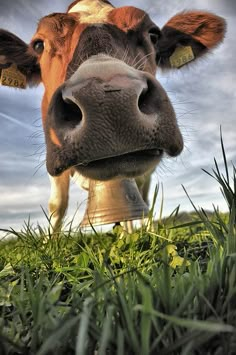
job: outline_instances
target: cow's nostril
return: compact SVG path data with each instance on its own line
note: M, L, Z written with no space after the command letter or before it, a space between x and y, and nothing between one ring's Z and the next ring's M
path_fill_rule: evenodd
M73 122L77 124L81 122L82 118L82 112L78 105L77 105L72 101L69 99L65 99L64 102L65 113L65 117L66 121L71 122Z
M138 99L138 106L140 111L145 114L151 114L155 112L155 107L153 106L154 100L154 86L151 80L147 80L147 85L142 91Z
M63 98L63 94L60 90L55 97L54 106L53 104L54 110L55 118L58 124L61 126L69 128L73 128L76 126L81 122L82 118L82 112L79 106L73 102L73 101L68 98Z
M138 106L141 112L146 113L145 111L147 110L147 104L146 100L147 96L149 90L148 87L143 89L140 96L139 97L138 102Z

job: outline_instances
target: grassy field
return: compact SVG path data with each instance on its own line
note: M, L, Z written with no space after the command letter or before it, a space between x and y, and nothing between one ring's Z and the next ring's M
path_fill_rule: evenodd
M220 186L230 211L224 215L216 209L211 213L193 208L194 212L189 215L178 213L178 207L169 218L161 219L154 225L154 231L148 231L145 226L131 235L123 231L118 227L109 233L101 234L83 235L81 231L66 231L54 238L47 231L40 228L35 229L26 223L21 232L9 231L16 239L0 241L0 355L12 354L33 355L107 354L112 355L136 354L227 355L236 354L236 172L233 165L233 178L229 173L222 142L222 149L225 166L224 173L220 171L215 161L215 168L210 173Z

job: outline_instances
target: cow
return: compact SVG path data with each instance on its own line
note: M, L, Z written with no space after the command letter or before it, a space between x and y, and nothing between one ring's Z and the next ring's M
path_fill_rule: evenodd
M198 10L184 11L173 16L161 29L153 22L145 11L132 6L116 8L107 0L78 0L71 3L65 13L54 13L44 17L39 21L37 31L28 45L14 34L2 29L0 31L0 68L2 68L2 84L20 87L37 85L42 82L45 88L41 107L46 146L46 164L51 184L51 193L49 201L49 209L53 231L59 230L67 208L70 177L74 176L82 187L87 188L89 180L108 180L122 177L135 178L143 182L140 187L146 200L150 175L164 156L177 157L183 149L183 140L172 105L167 94L156 78L157 69L174 70L191 64L220 44L224 38L226 27L224 19L212 13Z

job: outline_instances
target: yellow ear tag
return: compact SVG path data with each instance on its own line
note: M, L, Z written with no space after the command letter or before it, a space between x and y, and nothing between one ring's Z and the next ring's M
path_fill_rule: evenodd
M195 59L194 54L191 46L187 46L183 47L177 47L174 52L169 59L172 68L179 68L191 61Z
M26 88L26 76L20 72L15 64L14 64L9 67L5 69L2 69L1 73L0 84L6 86L7 86L24 89Z

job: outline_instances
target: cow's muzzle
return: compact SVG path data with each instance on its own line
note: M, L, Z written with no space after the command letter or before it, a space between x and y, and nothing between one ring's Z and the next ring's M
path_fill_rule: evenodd
M131 177L140 175L154 167L160 160L164 152L171 156L177 156L183 148L183 140L176 122L175 114L165 91L152 75L135 69L121 61L104 55L97 55L84 62L68 81L59 88L54 95L49 108L46 124L47 158L47 167L50 175L57 175L66 169L75 166L84 176L95 179L104 180L119 176Z

